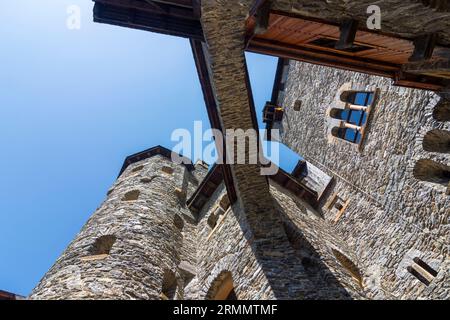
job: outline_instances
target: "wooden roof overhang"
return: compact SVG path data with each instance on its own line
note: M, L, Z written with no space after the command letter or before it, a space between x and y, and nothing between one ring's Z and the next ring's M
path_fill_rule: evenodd
M187 202L187 207L196 213L200 212L204 206L223 181L223 171L220 165L215 164L211 169L196 191ZM288 173L280 168L278 168L277 174L267 177L279 185L287 189L295 196L309 204L314 208L318 207L318 193L304 185Z
M170 150L162 146L156 146L147 150L131 155L126 158L122 167L120 171L119 178L125 170L132 164L158 155L161 155L169 159L172 159L173 152ZM195 170L195 168L190 159L186 157L176 154L182 161L184 166L190 171Z

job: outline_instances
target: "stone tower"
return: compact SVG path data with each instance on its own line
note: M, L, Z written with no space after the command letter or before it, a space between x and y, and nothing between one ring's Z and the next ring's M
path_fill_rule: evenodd
M182 292L178 292L175 288L183 288L176 283L185 278L178 273L180 261L189 261L193 259L188 240L183 241L182 229L189 229L190 212L182 204L192 187L206 172L202 166L196 171L193 165L176 165L170 159L170 151L161 147L156 147L127 158L119 178L107 194L107 198L88 221L67 249L48 272L31 294L30 299L154 299L182 297Z

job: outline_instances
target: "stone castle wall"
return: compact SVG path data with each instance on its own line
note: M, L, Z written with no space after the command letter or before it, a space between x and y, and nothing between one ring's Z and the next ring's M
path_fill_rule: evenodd
M266 238L256 238L239 201L229 208L218 221L215 227L210 225L211 214L223 200L226 192L224 185L220 185L199 214L195 217L185 205L185 196L198 186L199 180L206 175L206 170L199 168L192 173L183 166L175 165L163 156L156 156L130 165L123 173L108 193L108 197L90 219L67 249L43 278L31 295L32 299L213 299L222 275L231 274L235 292L238 299L362 299L366 296L357 275L346 262L338 259L336 251L351 260L355 258L349 247L331 232L318 213L281 187L272 182L270 188L273 204L285 230L280 234L268 234ZM97 239L103 236L115 236L115 241L107 254L93 251ZM174 277L170 282L167 277L168 272ZM167 287L172 287L172 295Z
M450 296L448 281L449 259L448 253L450 202L443 186L420 181L413 178L413 167L419 159L431 159L444 164L450 164L450 156L446 154L424 152L422 145L424 134L433 129L450 129L450 123L436 122L432 117L433 108L441 98L432 92L390 86L389 79L292 61L283 101L278 101L286 110L281 126L283 142L336 180L330 194L337 192L340 197L351 202L342 217L335 223L336 211L323 208L323 215L335 234L341 237L354 251L365 278L365 285L371 298L405 298L409 299L428 298L444 299ZM329 138L330 120L326 112L331 106L336 108L339 90L345 85L353 90L370 91L380 88L380 95L368 123L368 132L360 152L350 143ZM406 270L416 256L438 271L437 277L427 287ZM294 111L294 102L302 100L300 111Z

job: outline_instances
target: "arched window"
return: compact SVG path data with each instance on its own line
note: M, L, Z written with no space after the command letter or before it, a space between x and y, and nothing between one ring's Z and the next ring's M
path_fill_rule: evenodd
M126 193L122 199L122 201L134 201L138 200L138 199L140 195L140 191L136 190L133 190Z
M450 131L442 130L432 130L427 133L424 138L423 143L423 147L425 151L432 152L446 153L450 153Z
M333 108L330 111L330 117L334 119L343 120L345 120L344 121L348 119L348 116L349 110L345 109Z
M448 187L450 180L450 167L446 165L427 159L422 159L417 162L413 170L413 174L416 179L433 183L440 184L444 186Z
M101 255L109 255L112 248L117 238L113 235L105 235L96 239L90 250L90 254L94 256Z
M177 288L177 280L175 275L172 271L168 270L165 270L164 275L162 286L161 297L164 300L174 300L176 296Z
M207 294L206 299L209 300L238 300L234 289L234 285L232 275L230 271L225 271L220 273L218 277L214 280Z

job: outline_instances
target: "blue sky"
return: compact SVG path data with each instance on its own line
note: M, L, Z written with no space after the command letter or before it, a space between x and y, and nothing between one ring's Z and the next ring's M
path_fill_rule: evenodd
M126 156L160 144L170 148L176 143L170 141L171 132L177 128L193 128L193 121L202 121L205 125L209 124L188 40L91 22L93 2L89 0L16 0L0 2L0 38L2 42L0 56L0 289L27 295L74 237L88 218L105 198L106 192L114 181ZM254 95L259 118L264 102L270 99L277 59L272 57L248 54L248 61ZM81 8L81 30L70 30L66 28L67 6L77 3ZM283 147L282 152L282 167L292 168L298 158Z

